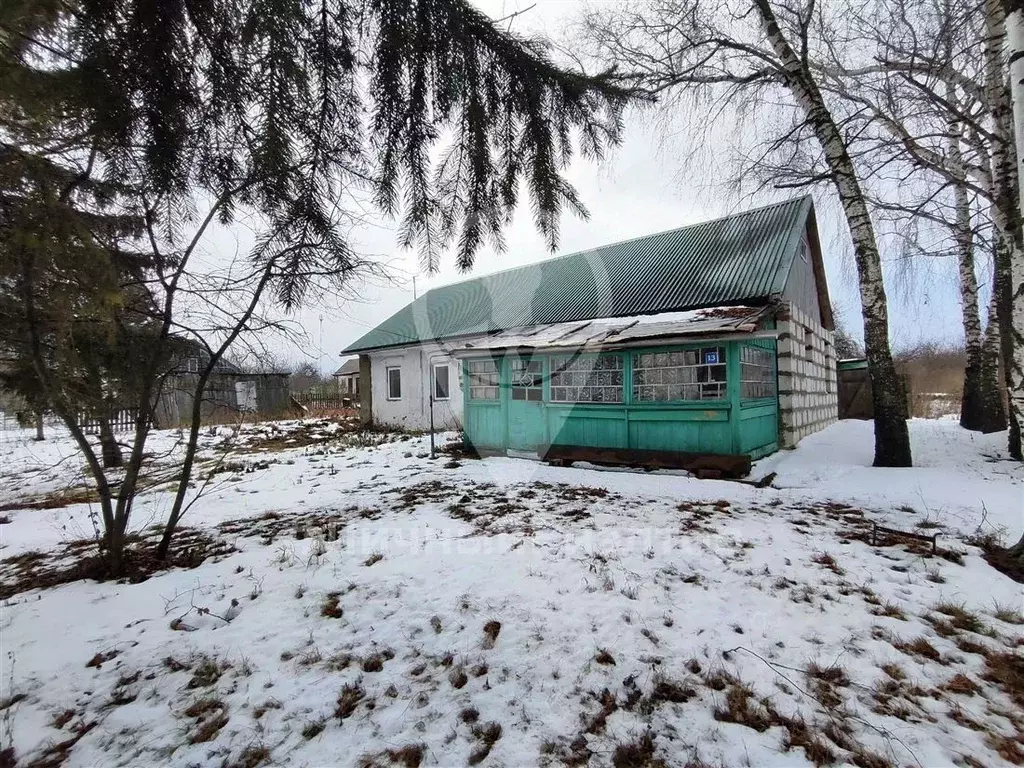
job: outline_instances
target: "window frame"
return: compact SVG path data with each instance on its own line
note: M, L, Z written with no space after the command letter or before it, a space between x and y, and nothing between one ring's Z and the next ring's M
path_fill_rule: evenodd
M679 346L653 347L638 348L630 350L630 369L629 404L642 407L709 407L727 405L730 401L729 346L724 340ZM703 368L708 369L708 381L698 381L699 373L694 373L695 381L662 382L650 382L638 383L638 371L662 371L672 369L698 371ZM640 398L639 388L672 387L697 387L702 396L698 398L678 398L662 400ZM676 354L688 352L696 353L698 362L692 364L653 366L645 368L639 365L639 358L645 355ZM718 349L719 357L716 363L703 363L705 350ZM719 393L718 397L703 397L704 386L708 384L717 384ZM725 378L721 380L713 379L710 368L722 367Z
M451 385L452 381L450 365L447 361L442 363L431 363L431 375L432 399L435 401L445 402L451 400ZM437 370L444 367L446 374L446 384L447 394L442 397L438 395L437 380Z
M400 401L402 398L402 370L400 365L385 366L386 376L386 401ZM392 371L398 371L398 395L393 397L391 374Z
M628 390L627 359L628 352L616 351L601 353L560 353L548 355L548 404L560 406L570 406L625 407L628 403L629 394ZM556 399L554 390L573 390L590 389L613 390L617 388L621 398L617 400L602 400ZM585 383L593 374L619 374L620 384L592 384L572 385L557 382L556 377L563 374L573 375L578 374L586 374ZM570 362L587 361L594 363L600 360L612 359L618 361L618 367L603 369L565 369L556 362L567 358Z
M750 402L776 399L778 395L777 364L775 349L750 343L740 345L738 354L739 364L739 397L741 402ZM768 384L772 391L768 395L749 396L744 394L744 384ZM763 370L767 370L768 374L763 380L745 378L745 366L751 366ZM766 364L744 359L744 351L748 349L766 355L768 360Z
M509 400L519 402L543 403L545 398L545 384L547 364L545 358L548 356L532 354L525 356L521 355L509 357L507 362L509 375ZM531 384L523 384L521 379L517 380L517 374L530 377ZM523 362L526 367L521 371L517 371L516 365ZM540 367L538 371L530 370L535 364ZM515 396L520 392L524 395L521 397Z
M475 405L497 405L501 404L502 372L502 362L500 358L490 357L466 358L463 368L463 375L465 376L464 391L468 402ZM478 363L486 363L493 367L493 371L479 372L474 373L471 369L473 365ZM482 384L474 382L474 376L481 376L494 377L494 383ZM477 397L474 393L482 390L494 390L494 397Z

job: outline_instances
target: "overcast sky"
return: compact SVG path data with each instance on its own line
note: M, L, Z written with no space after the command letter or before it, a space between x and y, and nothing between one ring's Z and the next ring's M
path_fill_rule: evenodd
M550 253L535 229L527 206L522 205L506 235L508 250L500 255L487 248L480 250L471 275L458 274L451 257L445 260L438 275L421 273L416 252L398 250L393 224L385 221L365 227L356 234L357 243L365 252L377 254L391 265L398 280L393 285L360 284L358 301L322 301L306 306L295 318L306 332L303 342L280 346L280 358L292 361L308 359L330 372L338 367L342 348L413 300L413 277L419 295L431 287L625 239L682 226L772 201L771 192L753 199L737 200L710 174L683 167L681 151L655 114L628 114L624 141L611 157L597 165L578 158L567 174L592 215L587 222L567 215L561 222L561 244L556 254ZM936 260L925 269L918 268L912 280L891 268L889 288L892 335L899 347L929 340L957 340L961 337L954 264ZM845 224L838 215L830 188L814 191L831 298L842 321L855 335L860 336L859 303ZM580 8L575 0L540 3L515 19L516 30L553 37L563 33L565 21ZM475 0L487 13L500 18L529 5L529 0ZM726 152L732 125L715 126L714 136ZM216 249L235 249L232 233L219 233ZM793 192L776 194L775 199L791 196Z

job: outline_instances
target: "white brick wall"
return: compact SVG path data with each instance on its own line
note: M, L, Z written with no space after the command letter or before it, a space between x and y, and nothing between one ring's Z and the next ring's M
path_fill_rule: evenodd
M826 330L812 317L791 304L784 304L777 314L779 338L778 343L778 380L782 447L793 447L805 436L824 428L836 421L838 417L836 374L833 332Z

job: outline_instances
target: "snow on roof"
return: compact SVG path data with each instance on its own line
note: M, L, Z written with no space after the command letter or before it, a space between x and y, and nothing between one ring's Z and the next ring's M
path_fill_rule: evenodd
M547 324L496 332L487 336L474 338L454 348L456 353L468 354L476 350L491 350L511 348L573 348L618 345L649 339L686 336L705 336L711 334L750 333L758 331L760 318L769 310L765 307L729 306L647 315Z

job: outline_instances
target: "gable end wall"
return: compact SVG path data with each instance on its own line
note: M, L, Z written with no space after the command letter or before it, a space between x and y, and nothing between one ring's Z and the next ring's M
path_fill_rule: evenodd
M825 329L814 317L791 303L782 304L777 316L778 342L778 381L781 447L792 448L804 437L828 426L838 419L838 404L836 380L836 364L833 332Z

